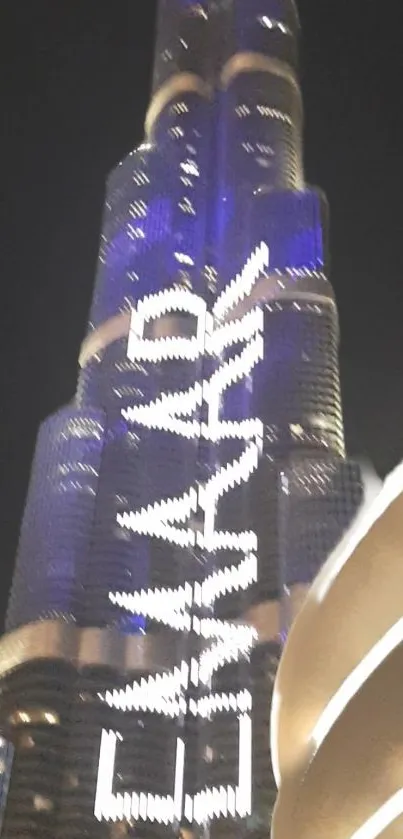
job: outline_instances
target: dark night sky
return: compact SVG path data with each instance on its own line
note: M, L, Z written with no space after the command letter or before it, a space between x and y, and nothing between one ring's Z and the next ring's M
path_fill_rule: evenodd
M2 0L0 24L5 43L2 49L2 80L6 88L2 106L5 138L1 238L2 305L0 315L1 377L0 434L1 545L0 616L7 595L38 422L72 396L75 386L78 350L85 328L92 289L102 209L105 177L114 164L141 140L143 119L149 92L155 0ZM332 278L340 309L342 341L341 356L347 439L351 453L367 455L383 475L403 457L403 291L401 255L403 240L403 151L401 109L403 57L399 0L299 0L303 32L302 64L306 119L306 162L308 179L324 188L330 201L332 225Z

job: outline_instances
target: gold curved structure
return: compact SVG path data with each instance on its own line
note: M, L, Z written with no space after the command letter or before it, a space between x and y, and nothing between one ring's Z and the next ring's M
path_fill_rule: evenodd
M129 334L131 313L129 311L125 311L111 318L89 334L82 344L79 359L79 364L82 369L88 365L93 359L100 356L109 345L122 338L126 338Z
M230 58L223 67L221 74L221 84L226 90L238 75L248 72L267 72L286 80L292 85L296 92L302 112L302 100L298 81L295 74L288 65L278 59L273 58L257 52L250 52L245 52L237 53Z
M58 620L49 620L41 622L31 623L5 635L0 642L0 676L4 676L27 663L40 660L55 660L69 662L79 669L91 667L112 667L123 672L148 671L161 671L172 669L179 659L174 636L168 636L163 642L159 635L137 636L123 635L112 629L80 628L73 624Z
M272 839L360 839L395 838L403 836L403 466L400 466L387 480L375 499L367 506L317 577L291 630L279 668L274 691L271 733L273 765L279 790L272 826Z
M212 94L210 86L200 77L194 73L186 72L179 72L170 78L155 93L146 115L145 122L145 133L148 138L152 138L154 127L163 110L178 96L182 95L195 94L208 100Z

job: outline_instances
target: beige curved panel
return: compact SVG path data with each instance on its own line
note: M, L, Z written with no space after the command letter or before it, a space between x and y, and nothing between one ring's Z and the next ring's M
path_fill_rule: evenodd
M238 53L232 56L224 66L221 75L221 83L224 88L228 88L233 81L238 75L248 72L267 72L285 79L290 82L295 89L300 100L302 112L302 102L299 84L296 75L287 64L277 59L269 57L261 53L251 51Z
M298 279L291 275L276 273L266 275L256 283L250 294L233 308L227 318L231 320L243 316L257 304L261 304L279 301L287 301L291 300L297 304L312 304L312 306L330 306L337 313L333 293L330 285L324 276L318 273Z
M95 357L115 341L128 336L130 328L131 312L123 312L111 318L87 336L82 345L79 360L80 367L83 368Z
M281 604L276 601L268 601L251 607L244 615L244 621L256 630L258 643L265 643L278 640L281 630Z
M402 839L403 793L403 644L400 644L383 662L357 693L340 716L306 771L300 784L283 782L274 813L272 829L272 839L289 839L294 836L300 839L376 839L381 836L391 839Z
M360 686L403 637L403 556L403 470L401 466L390 478L324 567L314 583L291 630L279 668L273 699L271 734L273 765L278 785L300 777L338 716Z
M211 88L202 78L195 74L183 72L174 75L164 84L157 91L152 100L147 113L145 121L145 130L147 137L151 137L156 122L158 118L167 105L177 96L191 93L195 93L204 98L210 98L212 93Z
M0 641L0 676L4 676L9 672L33 660L58 659L70 662L78 668L93 666L109 666L123 671L155 671L171 669L177 664L177 645L174 635L161 637L160 635L135 636L121 635L116 630L106 629L80 628L62 621L44 621L27 625L4 636Z

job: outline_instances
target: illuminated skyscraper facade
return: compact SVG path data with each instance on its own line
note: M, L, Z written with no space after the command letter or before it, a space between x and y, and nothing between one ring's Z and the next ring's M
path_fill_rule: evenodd
M176 835L181 827L199 835L267 835L275 793L268 744L270 697L283 635L302 594L358 509L362 494L359 468L345 459L338 368L338 319L332 290L326 276L326 205L321 195L305 187L302 162L302 106L296 66L298 19L293 0L160 0L152 100L146 119L146 143L124 160L109 178L100 255L88 335L81 350L78 390L73 403L45 422L39 434L1 653L0 718L4 740L14 748L1 836L61 839Z

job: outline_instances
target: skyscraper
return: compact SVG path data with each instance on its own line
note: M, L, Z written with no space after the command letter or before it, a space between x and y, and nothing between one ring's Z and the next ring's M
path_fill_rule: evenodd
M297 74L297 15L293 0L160 0L152 98L146 119L146 143L122 162L109 178L97 277L88 334L81 351L78 390L72 403L42 424L37 445L0 658L0 718L4 740L12 745L12 763L1 836L51 838L176 835L180 828L215 835L267 835L274 796L268 741L270 697L283 635L304 591L355 513L363 495L359 468L345 459L338 370L338 320L332 289L327 279L326 206L323 196L305 186L302 161L302 106Z

